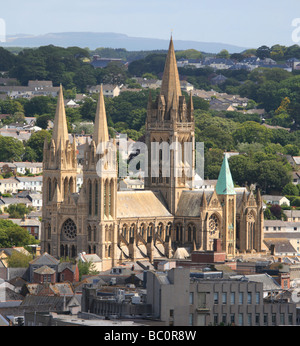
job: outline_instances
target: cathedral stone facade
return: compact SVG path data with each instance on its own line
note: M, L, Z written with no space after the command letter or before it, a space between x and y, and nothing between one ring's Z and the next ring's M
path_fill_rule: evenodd
M146 259L152 261L156 258L171 258L177 248L184 247L190 251L197 250L209 251L213 249L214 239L221 239L223 251L231 258L242 252L258 252L262 251L263 233L263 213L260 193L234 188L226 154L223 163L215 190L209 191L194 188L193 175L186 172L194 172L195 152L194 118L192 96L187 102L181 92L180 84L172 38L165 65L160 95L154 101L149 94L146 124L146 143L148 150L147 173L145 179L145 190L129 191L118 191L118 172L115 141L109 139L103 92L101 88L95 119L94 133L91 142L86 141L83 166L83 182L80 192L76 193L77 162L75 140L69 137L61 86L58 99L51 142L44 143L43 186L42 250L57 258L64 257L76 258L79 252L96 253L102 260L104 270L127 260L133 261ZM152 152L151 143L179 143L182 149L185 143L191 143L191 165L187 164L186 153L184 149L178 157L177 145L171 150L168 162L169 175L163 174L165 162L161 156L161 152ZM154 174L153 163L157 155L157 174Z

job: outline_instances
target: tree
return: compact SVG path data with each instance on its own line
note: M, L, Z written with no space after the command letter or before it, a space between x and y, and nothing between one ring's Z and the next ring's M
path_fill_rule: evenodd
M22 104L21 103L21 102L11 99L5 99L0 103L1 107L1 112L5 114L8 114L13 115L17 113L22 113L24 118L24 109Z
M279 107L280 105L280 100L277 95L278 91L278 83L270 80L271 81L267 81L260 86L257 91L257 96L255 100L255 101L259 103L260 107L265 109L267 111L273 110Z
M24 246L33 244L37 244L38 242L33 236L28 233L27 229L25 229L15 224L10 220L0 220L0 247L3 248L7 248Z
M13 268L26 268L29 266L29 262L33 259L33 256L30 254L23 253L16 250L15 251L14 250L9 258L8 256L7 264L8 262L8 267Z
M261 59L270 58L271 54L271 50L268 46L264 45L260 47L256 50L256 56L260 58Z
M230 57L230 56L229 52L225 49L221 50L217 55L217 58L229 59Z
M285 52L286 54L287 47L278 44L271 46L271 58L277 61L283 60L284 58Z
M230 170L232 175L233 180L237 185L242 186L249 185L256 182L256 171L257 165L253 162L249 156L245 155L236 155L238 156L234 156L229 159Z
M284 195L293 196L297 196L299 195L299 191L297 187L297 186L292 183L287 183L289 184L285 185L282 191L282 192Z
M22 218L26 215L30 213L34 208L30 206L28 207L27 208L25 204L10 204L9 206L5 208L5 212L7 212L8 213L10 218L14 219L18 219Z
M290 172L291 168L279 161L273 160L269 160L267 161L263 161L259 162L257 168L256 172L257 176L256 180L260 188L267 193L270 193L275 190L276 191L281 192L285 185L291 182L291 176Z
M187 49L187 50L175 52L177 60L182 58L189 59L202 59L203 55L201 52L194 49Z
M31 117L37 115L49 114L53 114L53 119L55 113L56 105L57 101L56 98L48 96L36 96L38 97L34 97L30 100L24 106L24 110L27 117Z
M269 129L255 122L251 121L246 121L246 122L239 125L236 131L234 131L232 135L236 143L258 143L265 144L269 142L271 142L272 136L272 131Z
M27 162L25 161L32 162L36 162L37 160L37 154L33 149L28 146L27 147L26 145L24 154L23 158L23 162Z
M36 126L40 127L41 128L46 130L48 128L48 124L49 120L53 120L54 118L54 113L53 115L51 114L43 114L39 116L38 115L36 122Z
M286 218L286 216L280 205L273 205L270 207L270 211L272 215L273 215L275 219L280 220L285 220Z
M219 149L211 149L206 151L204 156L205 158L204 171L205 179L216 179L218 178L221 167L223 160L223 150Z
M95 264L89 261L88 262L84 262L80 260L78 261L79 279L80 281L82 277L84 275L95 275L99 273L95 268Z
M22 157L24 153L24 147L21 141L18 140L12 137L6 137L0 136L0 161L4 162L21 161Z
M48 143L50 143L51 135L47 130L43 130L33 133L27 143L27 146L31 148L36 153L36 157L38 162L42 162L43 160L43 150L45 139L46 137L48 141Z
M80 92L85 92L87 87L87 85L95 85L97 82L94 71L94 68L90 65L84 65L77 71L75 73L73 80L76 87Z
M269 207L267 207L264 212L264 219L267 220L276 220L276 218L272 213Z
M97 105L97 103L91 98L86 98L83 104L81 105L79 110L83 120L93 120L94 122Z

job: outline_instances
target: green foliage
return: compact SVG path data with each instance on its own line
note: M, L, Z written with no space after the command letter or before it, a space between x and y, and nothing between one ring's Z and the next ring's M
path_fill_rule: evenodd
M33 244L37 244L38 242L34 237L29 234L27 230L15 224L10 220L0 220L0 247L2 248L6 248L24 246Z
M297 186L292 183L287 183L289 184L285 185L282 191L283 194L285 195L298 196L299 194L299 190Z
M95 268L95 264L91 262L84 262L80 260L78 262L79 276L79 280L81 280L82 276L85 275L96 275L99 273Z
M128 67L128 70L131 76L141 76L145 73L150 73L156 75L157 75L163 72L165 64L166 54L151 54L149 55L143 59L137 60L130 63Z
M270 209L271 208L266 208L264 212L264 219L267 220L275 220L277 219L272 213Z
M232 135L234 140L236 144L239 143L257 143L266 144L271 141L272 137L272 131L269 129L255 122L251 121L247 121L244 123L240 124L236 130Z
M34 208L30 206L28 207L27 208L25 204L11 204L7 207L5 207L5 212L7 212L8 213L10 218L15 219L19 219L24 217L24 215L26 215L30 213Z
M22 157L24 153L24 147L21 141L18 140L12 137L6 137L0 136L0 161L3 162L21 161Z
M13 251L11 256L7 258L9 259L7 260L8 264L8 267L13 268L26 268L29 266L29 262L33 259L33 256L31 254L27 254L17 251Z
M272 155L259 151L256 152L251 152L248 154L230 157L229 162L233 179L235 183L241 186L249 185L255 183L266 193L270 193L275 190L281 193L283 186L291 182L291 167L282 160L276 155Z
M188 50L180 51L175 52L176 56L177 61L178 60L182 58L189 59L201 59L203 58L203 54L201 52L194 49L186 49Z
M31 148L35 153L36 154L36 158L38 162L42 162L43 160L43 150L45 139L46 138L47 138L49 144L50 142L51 137L50 133L46 130L43 130L33 133L27 143L27 147Z
M223 159L223 150L219 149L215 148L217 149L211 149L206 151L205 154L205 159L204 174L206 179L216 179L218 178Z
M56 105L57 101L56 98L48 96L36 96L38 97L34 97L24 104L24 109L26 116L31 117L37 115L49 114L53 114L53 119L55 113Z

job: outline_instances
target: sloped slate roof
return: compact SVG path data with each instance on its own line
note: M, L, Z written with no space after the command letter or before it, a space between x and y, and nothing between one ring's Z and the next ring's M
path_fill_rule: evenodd
M36 273L41 274L54 274L55 272L55 270L45 265L33 271Z
M294 248L288 239L280 239L272 238L274 239L269 238L271 239L265 239L264 242L269 248L272 245L276 246L275 247L275 252L278 253L297 253L296 249Z
M31 261L30 264L46 265L50 265L57 264L57 266L60 262L60 261L56 259L52 256L45 252L40 256Z
M48 307L49 308L59 310L63 310L64 302L64 298L67 305L72 298L73 297L59 296L42 296L27 294L24 300L22 301L21 306L39 306L43 305Z
M203 197L203 190L195 190L193 191L183 191L180 198L178 205L176 214L177 216L181 216L200 217L200 209ZM213 193L213 191L205 191L205 195L207 202L208 204Z
M163 203L161 199L159 194L151 191L117 191L117 217L120 218L150 217L170 217L172 216Z
M277 290L281 288L281 286L269 275L265 273L264 274L242 275L231 276L230 278L232 279L236 279L244 277L248 278L250 282L259 282L263 283L263 289L266 290Z
M59 273L66 269L67 267L70 271L75 272L76 267L77 266L69 262L61 262L58 266L58 271Z

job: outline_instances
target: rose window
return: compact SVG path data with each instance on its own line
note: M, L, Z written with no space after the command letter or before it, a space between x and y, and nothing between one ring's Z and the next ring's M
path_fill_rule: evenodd
M65 221L62 228L63 233L67 239L74 240L76 238L77 234L77 228L74 222L70 219L69 219Z
M214 233L219 230L219 222L218 218L214 215L212 215L211 217L210 215L209 221L209 225L208 223L209 229L209 231L212 233Z

